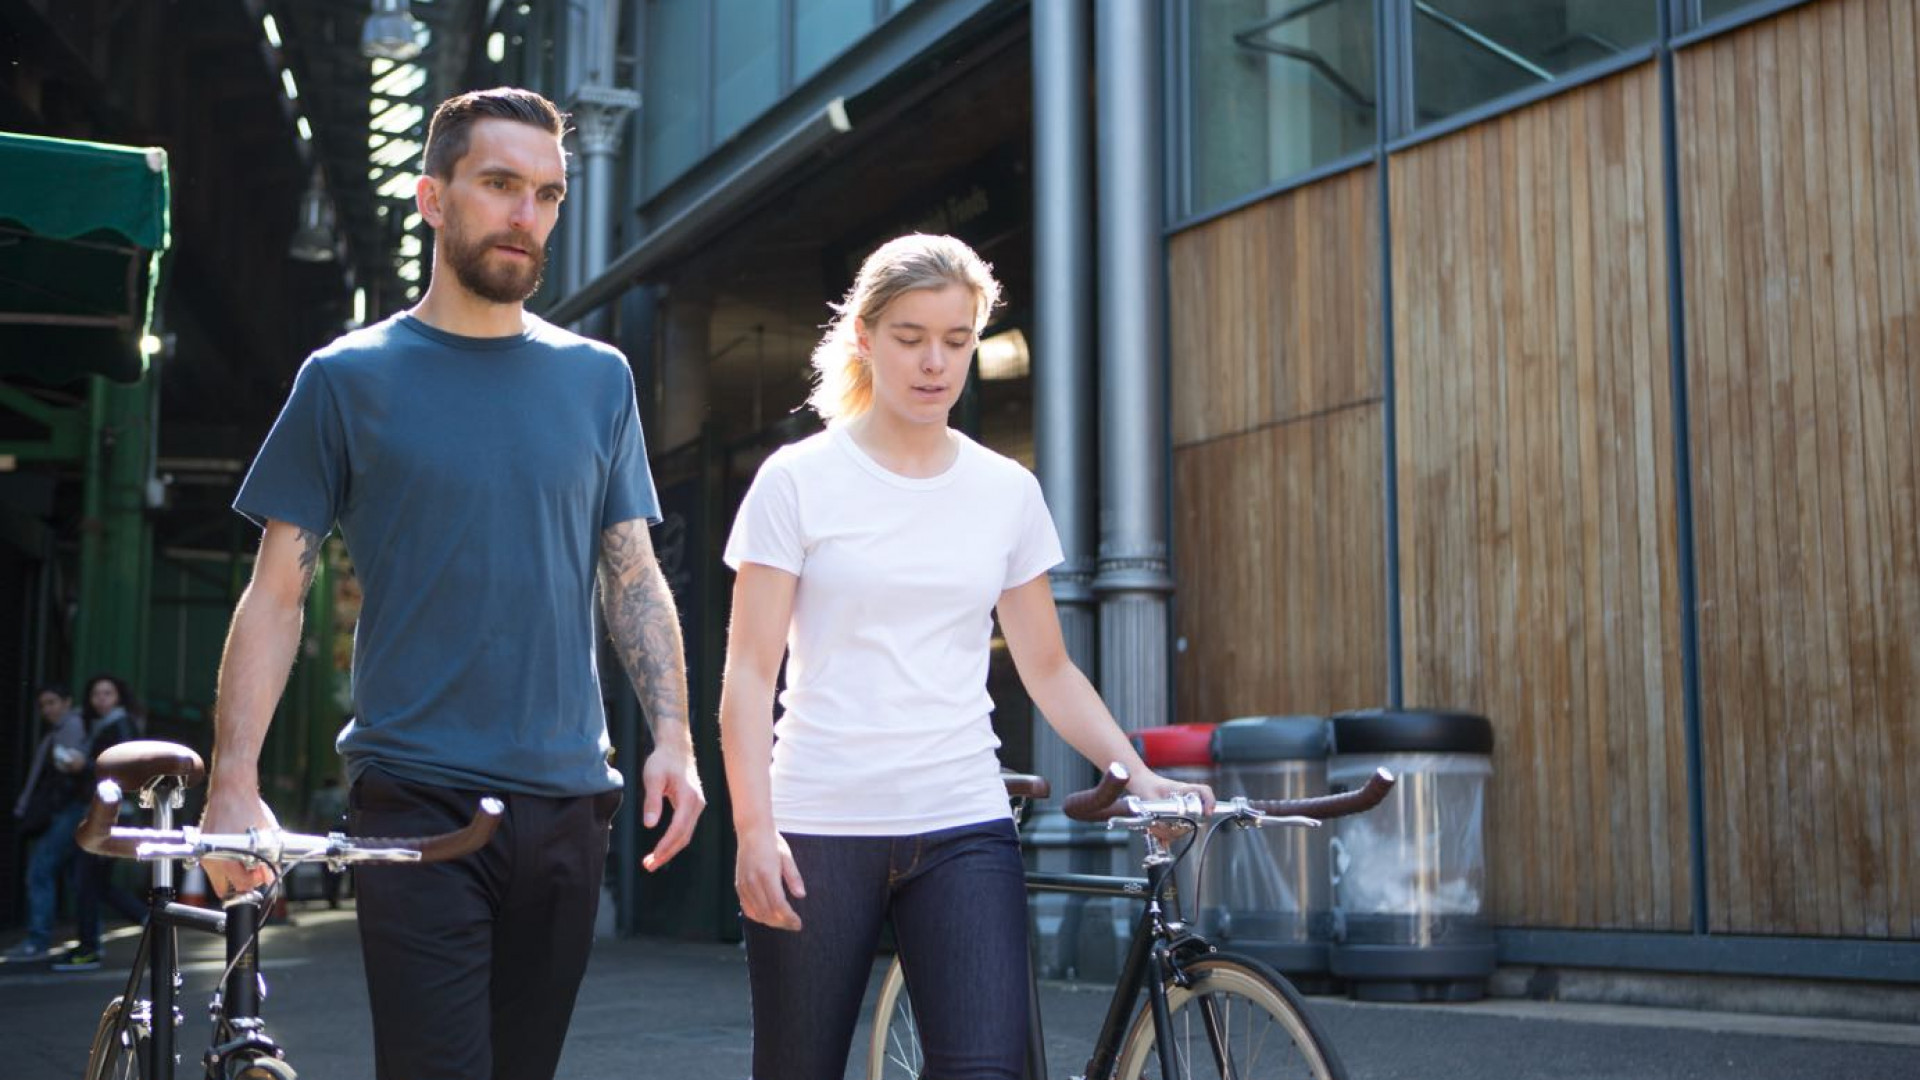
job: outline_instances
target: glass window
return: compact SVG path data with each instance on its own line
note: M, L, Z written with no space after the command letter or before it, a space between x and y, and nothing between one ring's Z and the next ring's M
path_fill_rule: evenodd
M779 0L716 0L714 141L724 141L771 105L778 98L780 7Z
M702 122L703 61L706 54L706 0L651 0L647 8L642 118L645 189L651 195L693 164L705 149Z
M1191 154L1187 213L1200 213L1371 146L1375 137L1373 0L1205 0L1188 5L1186 122Z
M1420 124L1439 120L1495 98L1554 81L1559 76L1650 42L1657 34L1656 0L1413 0L1414 98Z
M796 83L803 81L828 63L872 28L875 8L872 0L794 0L795 39L794 48L794 78Z
M1698 0L1699 13L1697 22L1704 23L1746 7L1754 6L1760 0Z

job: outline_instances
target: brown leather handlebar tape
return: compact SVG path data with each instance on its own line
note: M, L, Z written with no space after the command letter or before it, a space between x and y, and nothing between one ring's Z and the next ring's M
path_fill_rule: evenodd
M1116 762L1110 765L1098 785L1091 789L1075 793L1067 797L1063 804L1063 811L1071 819L1086 822L1102 821L1116 813L1116 803L1125 793L1131 775L1124 766Z
M133 857L136 853L138 841L112 835L122 797L120 786L112 780L102 780L96 786L92 803L75 833L75 841L81 849L97 855L122 858Z
M1262 813L1277 816L1301 816L1323 820L1360 813L1372 809L1384 799L1396 783L1394 776L1386 769L1379 768L1360 789L1325 796L1287 800L1249 800L1249 805Z
M1050 794L1050 782L1043 776L1024 774L1004 773L1002 776L1009 798L1024 798L1037 801L1047 799Z
M419 851L422 863L453 860L476 852L488 843L499 826L505 807L499 799L488 797L482 799L470 823L458 831L427 837L350 837L352 847L365 848L388 847Z

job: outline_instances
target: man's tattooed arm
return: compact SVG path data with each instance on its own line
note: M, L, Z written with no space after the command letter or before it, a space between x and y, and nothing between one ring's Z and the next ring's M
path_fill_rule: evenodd
M656 742L685 740L684 749L691 750L688 732L688 695L682 634L675 604L653 549L646 521L634 519L603 530L600 584L608 632L646 714Z
M322 553L324 541L324 536L301 528L297 533L300 544L299 566L301 575L300 591L303 597L312 585Z
M259 797L258 762L263 744L300 644L305 600L322 557L323 535L276 519L267 524L249 584L236 607L220 667L215 711L214 744L203 829L214 832L236 832L272 826L272 817ZM207 873L220 896L265 882L266 873L219 860L208 860Z

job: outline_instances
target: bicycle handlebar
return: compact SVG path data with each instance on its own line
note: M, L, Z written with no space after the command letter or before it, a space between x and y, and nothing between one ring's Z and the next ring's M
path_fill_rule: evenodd
M1124 797L1131 773L1118 762L1112 764L1094 788L1068 795L1062 806L1067 817L1084 822L1098 822L1121 816L1148 817L1198 817L1197 800L1147 800ZM1245 808L1267 816L1305 817L1318 821L1364 812L1379 804L1393 788L1396 780L1387 769L1377 769L1362 788L1336 794L1301 799L1221 801L1215 813L1235 813Z
M492 838L504 812L504 804L495 797L482 798L473 818L464 828L435 836L388 838L303 834L275 829L253 830L238 834L208 834L192 826L171 830L115 827L122 794L119 784L105 779L97 785L91 807L75 833L76 843L84 850L101 856L142 860L222 858L249 863L269 863L279 867L301 862L361 863L366 862L434 862L455 859L479 850Z

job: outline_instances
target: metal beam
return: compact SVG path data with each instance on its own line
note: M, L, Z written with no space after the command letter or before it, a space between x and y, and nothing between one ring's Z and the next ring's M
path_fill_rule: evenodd
M708 194L650 232L583 287L542 314L546 320L565 326L613 300L644 275L693 245L713 226L786 177L791 167L835 137L851 130L842 99L834 98L825 107L709 190Z
M1496 932L1501 963L1685 973L1831 979L1920 985L1920 942L1723 935L1555 930L1503 929Z

